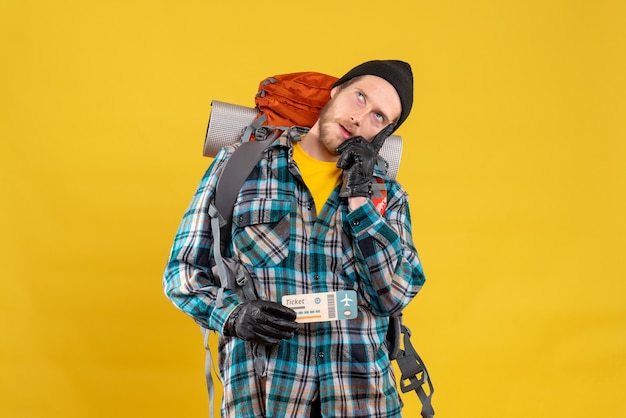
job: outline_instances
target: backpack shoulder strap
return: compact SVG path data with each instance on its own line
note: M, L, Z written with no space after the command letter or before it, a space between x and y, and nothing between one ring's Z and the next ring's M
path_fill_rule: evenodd
M213 204L209 208L213 238L213 246L214 258L220 282L220 288L216 300L217 307L222 306L224 288L234 289L236 282L247 283L243 291L246 296L250 298L255 297L246 292L253 292L251 280L241 280L240 275L245 275L242 269L238 269L233 261L222 257L223 252L230 241L233 208L238 194L244 182L260 159L264 151L272 142L266 141L243 142L229 158L218 180ZM208 341L210 330L203 328L205 352L205 375L209 398L209 417L214 418L214 385L212 375L212 357Z
M209 205L209 213L213 238L213 257L215 261L215 266L220 283L220 287L216 300L216 307L223 306L224 289L241 290L246 298L253 299L255 294L249 275L244 269L240 268L236 261L223 257L231 238L232 215L237 196L244 182L260 159L264 151L272 143L265 141L254 141L241 144L229 158L218 180L213 204Z
M244 181L249 175L253 168L260 159L263 152L269 144L264 141L253 141L243 143L236 149L227 162L217 183L215 198L215 203L216 207L222 216L226 218L232 218L232 210L238 194Z
M228 160L221 174L217 184L214 201L215 207L223 219L224 223L222 227L222 243L228 243L229 239L230 227L232 223L232 216L233 208L239 192L244 182L260 159L263 153L270 143L266 141L252 141L243 143L235 151Z

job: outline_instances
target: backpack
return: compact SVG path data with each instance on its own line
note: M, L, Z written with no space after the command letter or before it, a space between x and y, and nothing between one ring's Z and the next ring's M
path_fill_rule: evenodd
M257 298L251 278L246 270L237 261L223 256L230 240L233 208L241 186L261 158L267 147L282 133L294 130L300 134L306 133L317 119L321 110L330 98L330 91L337 78L316 72L302 72L269 77L261 82L255 100L256 108L249 112L234 105L226 105L240 123L244 118L250 122L242 128L236 123L230 126L232 140L232 131L242 143L228 160L218 180L214 200L209 209L213 237L214 275L220 279L220 287L215 305L220 308L224 290L228 289L236 291L242 299L253 299ZM395 360L401 372L400 386L401 392L415 391L422 405L422 418L434 418L434 411L431 401L434 389L426 368L410 341L411 331L403 324L401 315L390 317L390 324L385 343L388 349L391 360ZM222 143L224 133L220 123L214 120L215 106L223 103L214 101L205 141L204 156L217 152L213 143ZM373 187L373 202L383 215L386 205L386 187L383 180ZM207 353L207 362L205 366L212 414L213 388L210 365L211 357L207 344L208 330L204 330ZM390 167L382 156L377 163L386 170ZM402 139L393 136L384 141L392 143ZM399 163L397 152L386 152L394 159ZM424 389L424 385L428 385L428 393ZM394 178L398 164L392 174Z

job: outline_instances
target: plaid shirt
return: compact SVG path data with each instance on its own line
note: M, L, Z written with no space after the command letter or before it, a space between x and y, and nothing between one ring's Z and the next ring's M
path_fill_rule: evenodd
M236 294L227 291L222 308L216 308L215 300L218 290L209 264L212 240L208 207L213 198L218 177L234 148L229 146L221 150L202 179L178 230L164 276L165 293L175 305L202 326L220 332L219 368L224 388L222 415L229 417L308 417L312 400L319 395L324 416L345 417L389 418L401 416L402 402L396 389L396 380L384 343L390 315L399 313L419 291L425 279L412 239L407 195L396 181L387 178L388 204L383 218L371 201L353 211L348 211L347 200L338 197L339 188L335 189L318 215L311 195L301 177L288 139L284 135L275 142L245 182L234 207L232 237L230 252L243 263L252 276L260 299L280 302L283 295L349 290L356 290L358 297L359 313L357 319L306 324L301 324L293 339L284 341L277 347L258 346L233 337L223 336L223 327L230 313L240 302ZM265 358L265 376L255 371L255 358Z

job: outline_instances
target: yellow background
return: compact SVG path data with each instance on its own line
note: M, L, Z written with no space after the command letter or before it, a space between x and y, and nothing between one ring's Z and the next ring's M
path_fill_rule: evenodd
M416 345L427 364L436 388L434 402L438 417L624 417L626 377L625 226L626 3L619 0L573 1L541 0L359 1L169 1L157 0L69 1L3 0L0 6L0 130L1 134L0 167L2 199L0 217L0 417L202 417L206 412L201 335L194 323L168 303L161 290L161 276L176 227L209 160L200 155L212 99L251 106L260 79L273 74L310 70L340 75L362 60L385 58L405 59L414 66L417 97L412 115L399 132L406 141L399 179L411 195L414 236L429 280L406 314ZM405 395L407 417L417 416L418 406L414 394Z

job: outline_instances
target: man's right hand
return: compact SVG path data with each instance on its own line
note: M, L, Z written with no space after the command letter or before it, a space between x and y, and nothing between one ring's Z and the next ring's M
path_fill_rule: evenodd
M343 183L340 191L339 196L351 198L356 197L370 198L372 178L377 159L378 153L387 138L393 131L395 125L391 124L382 130L369 142L360 136L350 138L341 144L337 149L340 156L337 162L337 167L343 169Z
M295 322L296 316L296 312L289 308L274 302L259 300L251 300L237 306L229 317L225 327L226 333L232 336L236 336L244 340L269 345L278 345L282 339L291 339L299 324Z

